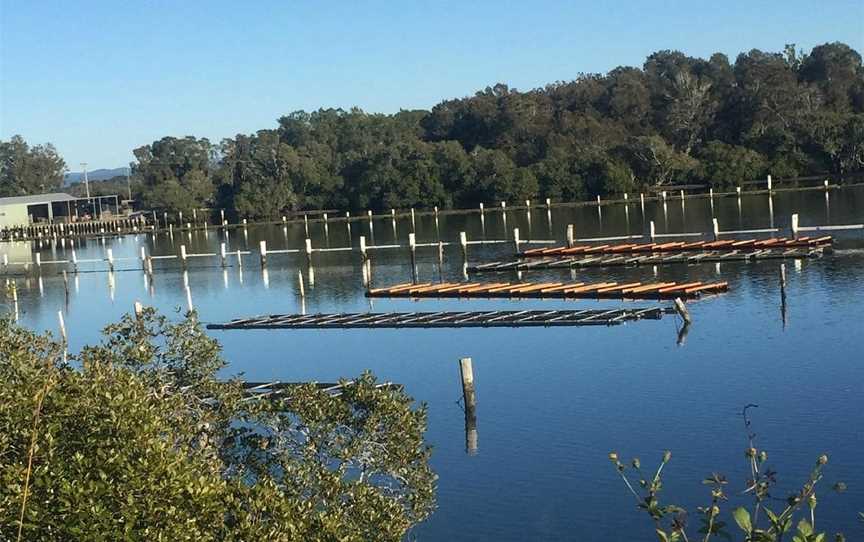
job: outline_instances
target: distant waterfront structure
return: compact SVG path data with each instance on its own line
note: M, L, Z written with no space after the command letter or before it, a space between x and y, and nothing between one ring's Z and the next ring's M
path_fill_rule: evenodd
M76 222L87 217L98 218L107 212L119 213L119 198L115 195L86 198L77 198L67 193L48 193L35 195L0 198L0 228L23 226L42 223L47 224L67 223Z

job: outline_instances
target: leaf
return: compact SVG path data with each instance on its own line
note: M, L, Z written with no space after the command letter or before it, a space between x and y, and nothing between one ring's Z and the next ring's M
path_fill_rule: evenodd
M733 512L733 517L736 522L741 529L748 534L752 532L752 524L750 515L748 511L742 507L738 507Z
M809 522L805 519L801 519L797 526L798 532L802 534L806 538L813 534L813 529Z
M656 528L656 532L660 541L663 542L670 542L668 535L662 530Z

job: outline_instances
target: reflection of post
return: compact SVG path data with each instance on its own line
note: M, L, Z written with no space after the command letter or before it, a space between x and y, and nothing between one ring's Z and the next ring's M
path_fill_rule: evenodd
M679 346L683 346L686 340L687 336L689 332L690 324L686 321L680 329L678 333L676 344Z
M465 428L466 450L469 455L473 455L477 453L478 440L476 412L476 398L472 362L471 358L463 358L459 361L465 413Z

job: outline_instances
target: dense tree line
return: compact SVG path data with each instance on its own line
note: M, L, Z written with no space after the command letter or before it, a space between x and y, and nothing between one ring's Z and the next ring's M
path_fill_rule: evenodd
M134 176L139 188L137 196L145 207L183 211L195 207L223 207L248 217L273 217L289 209L382 209L411 207L468 207L481 202L546 197L569 200L671 184L692 183L726 186L771 175L781 178L815 174L846 175L864 170L864 72L861 55L843 43L828 43L805 53L789 45L780 54L753 50L732 61L719 52L706 60L667 50L650 55L641 68L619 67L606 74L581 74L574 80L523 92L498 84L469 97L444 101L428 111L401 111L393 115L371 114L359 110L323 109L310 113L298 111L279 118L277 127L215 143L194 137L167 137L135 150Z
M59 190L63 183L63 177L66 171L66 164L51 144L31 146L20 136L16 135L8 141L0 141L0 197L20 196Z

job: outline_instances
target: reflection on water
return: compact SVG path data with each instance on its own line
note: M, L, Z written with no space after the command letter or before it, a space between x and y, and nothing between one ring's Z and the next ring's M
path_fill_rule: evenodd
M860 428L864 399L864 369L861 364L864 263L864 233L838 231L836 253L817 260L786 262L785 297L777 261L523 272L524 280L639 281L728 280L730 293L688 304L694 323L684 327L675 317L607 328L245 331L215 332L233 372L255 380L332 380L371 369L382 379L401 383L419 401L429 403L429 441L434 447L432 463L439 476L439 510L415 532L419 540L648 540L651 528L635 510L605 457L609 451L655 459L666 449L674 450L664 494L693 509L710 499L699 481L715 469L736 482L744 479L743 447L747 444L739 413L744 403L760 404L753 421L785 491L801 481L820 452L830 453L829 478L849 484L844 496L820 495L823 526L855 533L855 511L864 508L864 476L858 468L864 441ZM111 241L86 241L75 247L80 260L100 257L110 246L116 261L114 273L101 272L105 265L80 263L80 274L68 275L69 286L47 265L43 277L17 278L20 320L36 328L57 331L57 310L64 311L71 351L97 339L97 329L131 310L136 299L170 313L194 305L205 323L258 314L302 312L487 310L651 305L651 301L529 300L366 299L364 289L412 280L408 249L370 250L371 260L364 264L358 252L315 252L310 267L304 254L271 254L262 270L256 253L261 240L272 250L303 248L307 235L316 248L358 246L362 234L370 245L406 244L409 232L416 232L417 248L416 271L418 281L461 281L465 273L458 232L465 231L469 240L511 238L518 227L524 240L565 239L567 224L573 224L576 238L643 234L653 220L657 232L711 232L715 216L722 231L789 226L792 213L800 213L801 226L864 222L864 189L838 191L679 200L669 193L665 203L629 199L630 205L502 211L497 205L472 214L432 214L328 224L317 222L151 236L139 235ZM471 356L482 421L482 443L472 442L477 419L465 415L458 360ZM152 278L141 269L140 246L154 256L177 254L184 243L190 254L217 253L223 241L230 256L224 269L219 258L191 258L185 273L174 260L154 260ZM513 242L468 246L469 262L511 258ZM43 260L67 258L72 248L43 243ZM450 242L439 259L438 239ZM513 273L487 279L516 280Z

